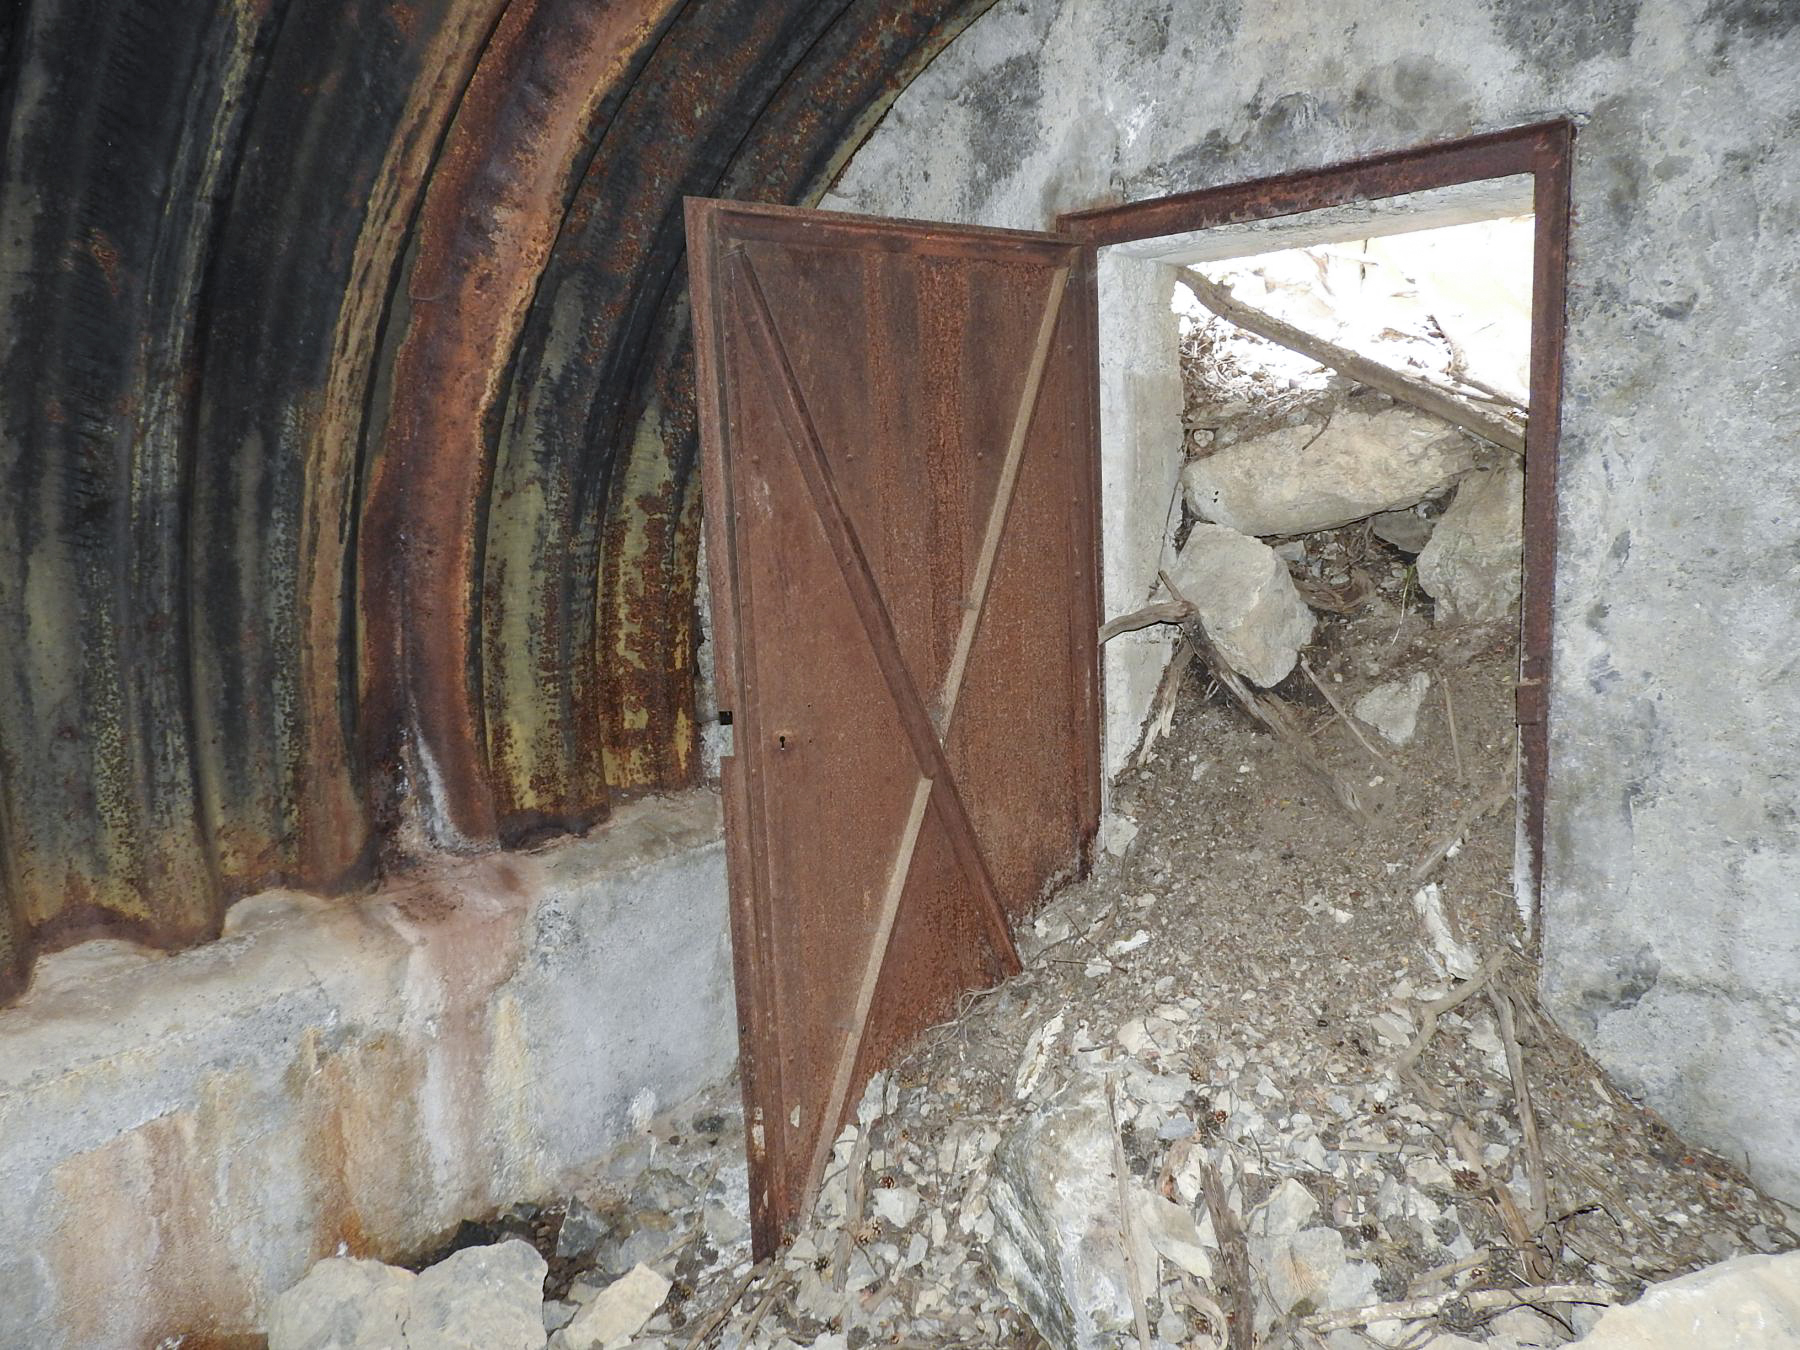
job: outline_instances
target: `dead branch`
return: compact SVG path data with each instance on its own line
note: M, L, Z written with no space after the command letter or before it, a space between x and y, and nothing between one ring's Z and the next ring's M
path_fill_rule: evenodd
M1450 1131L1452 1141L1467 1170L1475 1176L1494 1204L1505 1232L1517 1250L1528 1276L1540 1281L1550 1273L1551 1263L1505 1183L1491 1176L1487 1171L1480 1144L1465 1123L1458 1121L1452 1124Z
M1436 1267L1423 1273L1412 1281L1408 1288L1408 1297L1420 1297L1435 1286L1446 1282L1457 1275L1484 1265L1489 1260L1490 1252L1486 1246L1475 1249L1468 1257Z
M1194 607L1184 601L1163 601L1153 603L1140 609L1115 618L1104 625L1099 631L1099 641L1102 645L1119 635L1158 624L1180 623L1194 616Z
M1491 385L1474 378L1467 372L1467 354L1432 315L1431 321L1433 328L1449 350L1451 358L1447 372L1450 378L1459 384L1474 390L1489 400L1505 404L1523 414L1527 412L1527 408L1514 397Z
M1518 1289L1453 1292L1402 1301L1383 1303L1318 1315L1307 1319L1305 1325L1319 1333L1393 1320L1416 1320L1439 1315L1459 1305L1471 1313L1499 1311L1521 1306L1559 1303L1614 1304L1618 1296L1615 1290L1595 1284L1529 1285Z
M1370 815L1352 781L1330 769L1312 750L1304 733L1296 726L1286 706L1276 696L1253 692L1216 650L1197 618L1184 624L1186 639L1217 681L1253 719L1266 728L1294 762L1317 781L1355 822L1370 824ZM1160 574L1164 585L1177 600L1183 599L1166 571Z
M1522 1052L1516 1032L1513 1005L1510 994L1501 987L1490 987L1487 994L1494 1008L1505 1051L1519 1116L1526 1155L1526 1167L1530 1191L1530 1207L1526 1217L1533 1235L1541 1233L1546 1221L1548 1207L1545 1165L1530 1088L1524 1071Z
M1202 1193L1212 1219L1219 1252L1219 1279L1214 1281L1215 1287L1229 1288L1231 1306L1225 1328L1229 1350L1254 1350L1254 1305L1247 1240L1236 1215L1231 1209L1223 1180L1216 1166L1208 1159L1201 1167Z
M1147 765L1152 759L1155 742L1169 734L1183 680L1195 657L1194 646L1184 637L1178 645L1159 683L1150 714L1146 720L1142 744L1135 762L1140 767Z
M1299 662L1301 669L1357 741L1378 763L1390 769L1394 767L1392 761L1375 749L1358 728L1355 720L1344 708L1315 673L1305 657L1301 657Z
M1395 1069L1396 1076L1409 1083L1434 1106L1442 1109L1445 1104L1440 1094L1413 1071L1413 1067L1436 1032L1439 1018L1485 988L1509 955L1503 948L1489 958L1460 988L1424 1006L1421 1012L1421 1026L1414 1039L1396 1062Z
M1458 782L1467 783L1467 777L1461 752L1456 716L1449 681L1444 671L1440 667L1439 674L1440 686L1445 704L1448 729Z
M1122 1244L1128 1291L1133 1310L1136 1332L1140 1350L1148 1350L1151 1344L1144 1273L1139 1267L1137 1246L1134 1240L1130 1185L1130 1173L1125 1157L1118 1121L1115 1078L1109 1077L1106 1083L1107 1102L1111 1127L1116 1191L1119 1207L1119 1233Z
M1208 309L1245 330L1300 353L1355 380L1438 417L1485 440L1519 455L1525 452L1524 432L1517 422L1489 408L1477 406L1434 385L1300 330L1237 299L1226 287L1189 268L1179 269L1180 279Z
M872 1127L871 1123L861 1125L849 1159L845 1180L846 1194L844 1225L835 1250L831 1273L831 1285L836 1290L842 1290L853 1250L856 1230L862 1219L865 1197L866 1164L869 1151Z
M1512 799L1516 790L1512 770L1508 769L1500 782L1487 794L1470 803L1459 815L1452 827L1412 868L1409 879L1413 885L1421 884L1444 859L1459 840L1463 838L1476 821Z
M695 1350L712 1337L732 1314L752 1283L769 1269L770 1262L766 1259L755 1264L736 1283L723 1301L709 1314L703 1318L686 1344L686 1350Z

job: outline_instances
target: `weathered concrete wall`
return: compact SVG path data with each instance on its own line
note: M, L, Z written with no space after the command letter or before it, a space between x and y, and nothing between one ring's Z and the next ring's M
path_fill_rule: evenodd
M1106 450L1101 505L1103 604L1105 618L1127 613L1164 594L1157 588L1158 570L1173 561L1173 527L1180 522L1179 475L1183 463L1181 417L1183 401L1177 320L1170 303L1176 273L1172 267L1110 249L1101 251L1097 271L1100 311L1100 401L1102 442ZM1103 649L1104 709L1104 763L1108 781L1121 770L1140 737L1143 721L1174 645L1168 627L1156 626L1117 637Z
M647 1089L669 1104L725 1079L735 1066L736 1041L718 805L710 793L630 807L587 839L542 852L461 866L359 906L273 893L237 905L220 942L168 958L107 941L47 957L26 1000L0 1015L0 1345L79 1350L146 1347L174 1333L253 1331L271 1298L339 1245L392 1257L432 1241L461 1218L549 1193L624 1141L631 1098Z
M1680 1129L1737 1157L1774 1192L1800 1203L1800 677L1792 637L1800 622L1800 327L1790 313L1800 278L1800 10L1785 0L1408 0L1343 0L1328 6L1281 0L1007 0L976 23L913 85L849 167L831 204L854 210L1042 228L1062 209L1208 186L1566 114L1580 121L1575 170L1544 905L1545 991L1554 1013Z

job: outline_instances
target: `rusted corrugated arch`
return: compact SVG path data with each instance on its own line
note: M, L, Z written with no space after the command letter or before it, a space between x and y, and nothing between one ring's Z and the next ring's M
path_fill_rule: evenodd
M692 675L698 495L681 210L684 194L811 202L905 82L990 0L278 0L31 0L0 18L0 932L0 997L21 988L33 952L102 932L173 946L213 936L230 899L271 883L341 891L422 852L519 844L603 819L617 794L685 786L697 775Z

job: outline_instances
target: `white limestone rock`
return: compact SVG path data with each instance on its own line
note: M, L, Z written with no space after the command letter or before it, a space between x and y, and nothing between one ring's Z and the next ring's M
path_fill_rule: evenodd
M1265 1202L1252 1213L1248 1231L1252 1237L1270 1237L1289 1236L1302 1230L1319 1212L1318 1202L1306 1186L1290 1177L1280 1183Z
M1474 464L1474 446L1440 419L1409 408L1393 407L1373 413L1343 408L1326 424L1285 428L1240 442L1188 465L1182 475L1189 507L1200 517L1251 535L1297 534L1330 527L1412 505L1450 485Z
M417 1277L411 1272L376 1261L336 1257L317 1261L303 1279L274 1299L266 1329L270 1350L383 1350L404 1345L404 1328L410 1304L411 1289Z
M995 1230L985 1252L999 1279L1013 1291L1043 1337L1060 1350L1101 1350L1132 1322L1109 1111L1099 1084L1085 1075L1074 1078L1010 1131L995 1150L990 1194Z
M1200 524L1194 527L1169 574L1182 595L1197 607L1202 627L1225 661L1241 675L1264 688L1276 684L1293 670L1300 648L1312 639L1314 620L1298 593L1286 568L1274 551L1260 541L1223 526Z
M1344 1237L1336 1228L1312 1227L1295 1233L1249 1238L1250 1261L1268 1301L1259 1300L1257 1324L1264 1328L1278 1316L1363 1305L1376 1301L1377 1268L1369 1263L1348 1260Z
M1124 857L1137 835L1139 827L1136 821L1122 814L1112 813L1104 817L1097 834L1097 844L1108 854L1117 858Z
M546 1262L528 1242L513 1240L490 1246L465 1248L418 1275L377 1261L331 1258L316 1263L305 1278L274 1300L267 1330L270 1350L542 1350L547 1343L542 1304Z
M1358 719L1375 729L1385 740L1396 746L1404 746L1410 742L1415 734L1418 714L1430 686L1430 675L1417 671L1407 679L1386 682L1370 690L1354 703L1353 712Z
M1459 485L1455 496L1417 560L1418 584L1437 602L1438 617L1455 621L1482 622L1502 618L1519 598L1522 573L1522 530L1523 472L1515 468L1470 473Z
M600 1292L555 1339L556 1350L613 1350L626 1344L641 1330L667 1297L671 1281L641 1262Z
M1741 1256L1650 1287L1636 1302L1607 1310L1585 1337L1573 1344L1581 1350L1684 1350L1703 1346L1711 1350L1780 1350L1800 1344L1800 1251L1780 1254Z
M496 1245L465 1248L419 1274L412 1287L404 1340L407 1350L542 1350L546 1343L542 1309L547 1266L543 1257L526 1241L514 1239Z
M1192 1210L1138 1186L1133 1192L1135 1232L1140 1233L1154 1253L1186 1273L1207 1281L1213 1278L1211 1258ZM1156 1281L1146 1274L1146 1283L1154 1285Z

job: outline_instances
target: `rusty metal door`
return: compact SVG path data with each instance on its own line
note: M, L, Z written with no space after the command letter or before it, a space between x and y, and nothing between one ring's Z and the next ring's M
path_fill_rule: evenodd
M991 986L1019 967L1009 930L1052 883L1081 867L1099 811L1096 339L1091 253L1058 236L949 227L710 201L688 202L688 237L699 367L701 438L721 720L730 719L735 749L721 760L756 1251L771 1252L804 1214L834 1139L868 1077L922 1030L953 1015L962 992Z

